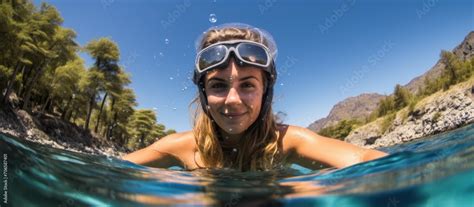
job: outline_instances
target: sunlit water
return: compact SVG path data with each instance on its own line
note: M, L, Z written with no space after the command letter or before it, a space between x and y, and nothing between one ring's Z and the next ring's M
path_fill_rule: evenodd
M474 206L474 124L460 129L405 144L383 149L392 155L381 159L356 165L343 169L329 169L318 171L312 171L296 166L286 171L242 173L226 170L204 171L190 171L148 168L110 157L82 154L45 147L18 139L0 135L0 149L2 156L2 180L6 180L8 185L2 181L2 198L0 205L27 206L124 206L173 205L268 206L335 206L339 207L358 206L400 207L405 206ZM8 198L3 198L6 193Z

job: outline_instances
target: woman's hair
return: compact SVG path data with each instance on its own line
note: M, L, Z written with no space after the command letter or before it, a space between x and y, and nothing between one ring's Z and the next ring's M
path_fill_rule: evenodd
M240 171L255 170L267 170L278 166L280 162L280 143L278 139L277 124L270 105L269 108L265 114L261 114L259 118L245 131L243 136L240 141L240 148L237 152L229 153L224 150L220 143L219 127L210 116L203 112L199 95L198 94L191 104L196 104L194 116L193 132L201 159L207 167L214 168L218 168L227 167L242 170ZM200 48L204 48L212 44L223 41L238 39L255 41L267 45L267 40L260 34L254 30L242 28L227 27L220 29L213 29L205 33L200 44ZM264 86L267 86L269 74L263 76ZM262 70L263 74L267 73Z

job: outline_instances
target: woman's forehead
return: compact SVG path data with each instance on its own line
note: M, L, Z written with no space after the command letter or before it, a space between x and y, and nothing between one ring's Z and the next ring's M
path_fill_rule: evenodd
M211 79L212 78L217 78L226 80L233 79L237 79L245 77L252 76L256 78L257 80L261 81L262 79L262 70L258 68L254 67L240 67L233 69L229 67L228 68L222 69L215 69L208 72L206 76L206 81Z

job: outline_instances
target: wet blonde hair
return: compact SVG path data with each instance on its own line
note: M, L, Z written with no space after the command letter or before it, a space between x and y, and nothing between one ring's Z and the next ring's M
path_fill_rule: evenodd
M206 168L231 168L243 171L254 170L267 170L275 168L281 161L280 151L281 145L278 139L277 124L270 105L268 111L261 116L261 120L257 120L245 131L243 136L240 141L240 149L237 149L237 155L226 154L223 149L219 140L219 127L210 116L204 113L201 103L199 93L190 105L196 105L194 116L193 131L198 151ZM254 41L267 45L266 39L253 30L241 28L226 27L228 28L214 29L205 33L200 44L200 48L204 48L212 44L223 41L238 39ZM264 86L268 83L267 77L268 73L262 71Z

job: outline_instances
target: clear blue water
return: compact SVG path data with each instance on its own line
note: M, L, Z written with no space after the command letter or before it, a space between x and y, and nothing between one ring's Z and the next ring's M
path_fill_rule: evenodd
M394 207L409 206L470 206L474 206L474 124L456 130L404 144L382 149L392 155L381 159L356 165L343 169L329 169L314 171L295 166L291 169L282 171L240 173L228 170L200 171L191 171L148 168L110 157L90 155L49 148L15 138L0 135L0 150L3 157L2 179L7 181L7 190L2 191L0 207L5 205L3 195L8 192L8 205L17 206L112 206L194 205L243 206L333 206L341 207L360 206Z

